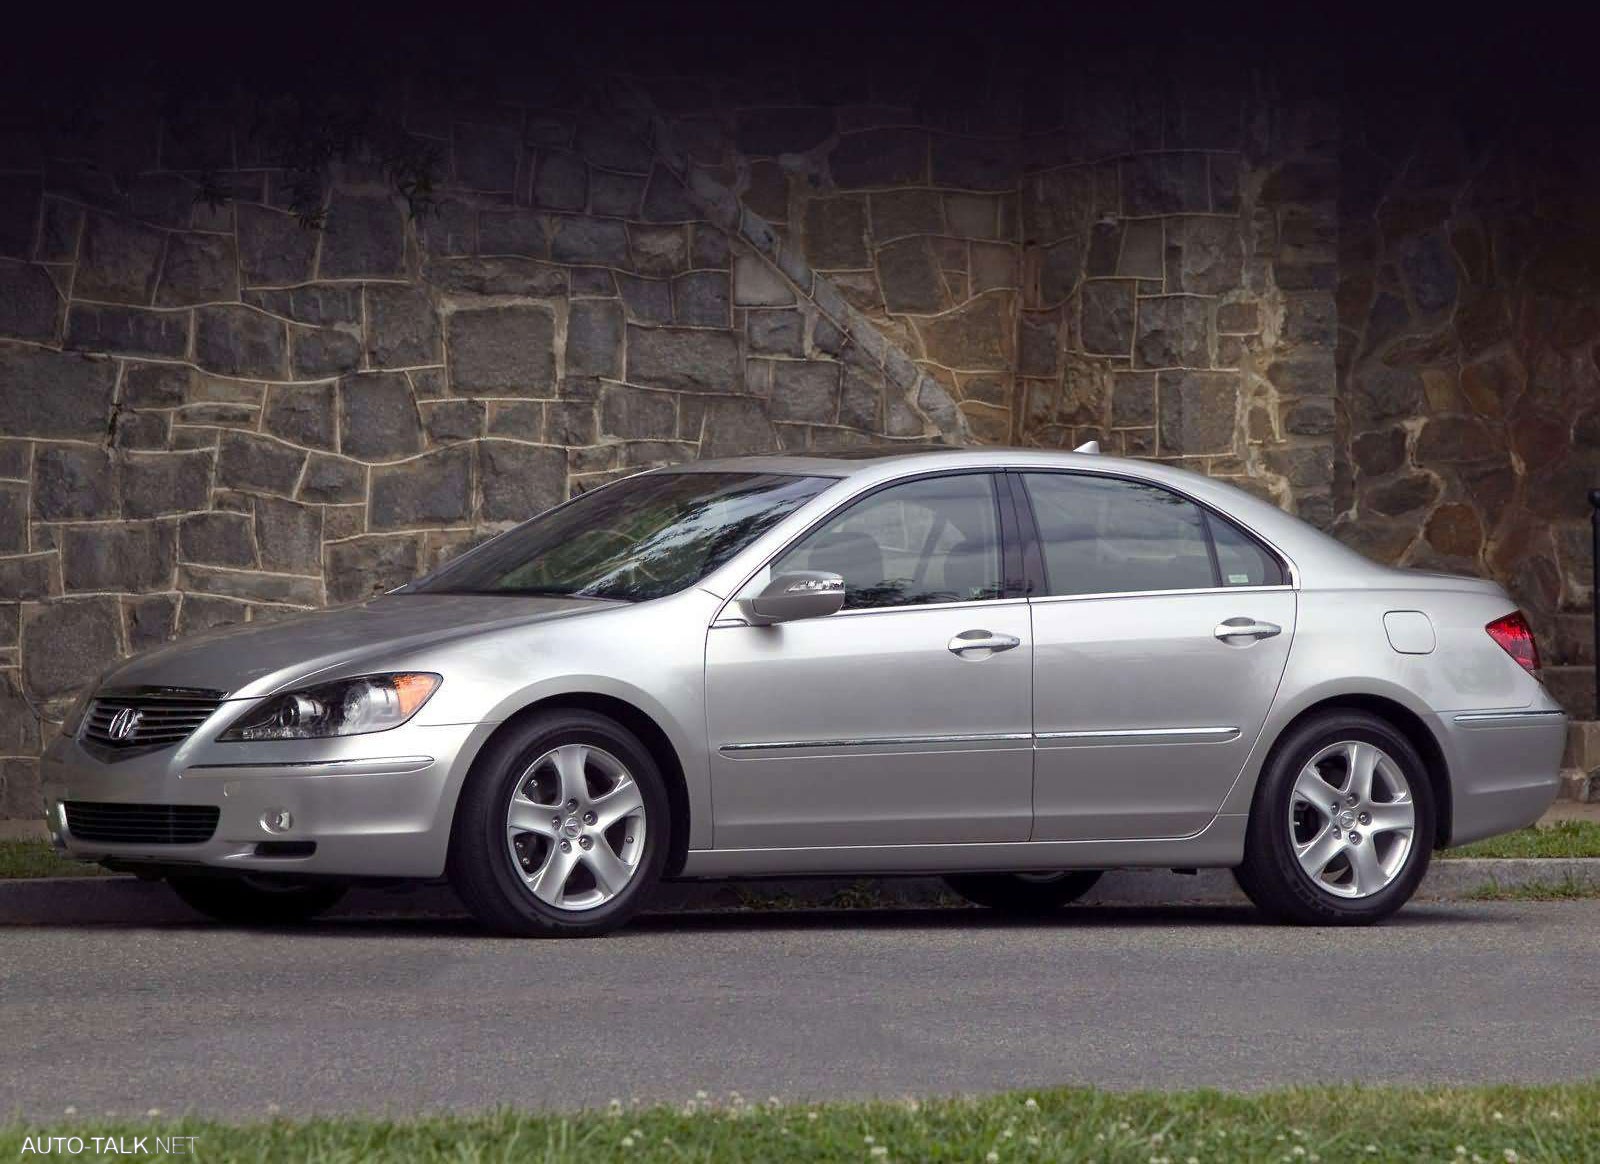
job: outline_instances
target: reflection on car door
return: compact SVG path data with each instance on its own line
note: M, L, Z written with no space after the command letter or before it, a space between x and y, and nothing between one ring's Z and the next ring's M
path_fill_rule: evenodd
M1033 600L1036 756L1033 839L1176 837L1198 832L1212 819L1243 766L1277 691L1293 635L1297 599L1279 560L1243 532L1185 498L1146 483L1071 473L1027 473L1020 476L1040 533L1045 592Z
M771 570L829 570L846 579L845 609L831 616L756 628L724 618L707 633L706 694L717 849L1025 840L1031 822L1031 712L1032 652L1027 600L1007 596L1001 530L1013 522L992 474L968 472L919 478L875 491L827 519L772 563ZM745 590L757 591L770 574L763 570Z

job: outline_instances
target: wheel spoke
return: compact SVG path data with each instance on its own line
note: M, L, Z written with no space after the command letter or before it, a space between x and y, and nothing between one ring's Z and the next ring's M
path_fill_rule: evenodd
M560 782L560 792L563 802L575 800L582 804L588 800L588 788L585 774L590 750L585 745L571 744L558 747L553 754L553 760Z
M1313 880L1320 881L1322 874L1328 865L1346 846L1338 829L1329 825L1310 841L1301 846L1296 846L1295 853L1302 867Z
M1350 846L1348 850L1353 879L1353 887L1358 895L1364 896L1375 892L1384 887L1389 878L1378 858L1371 840L1364 837L1361 843Z
M564 887L577 862L577 852L570 849L564 852L559 845L551 845L549 853L544 863L531 879L530 886L536 896L550 905L560 905Z
M632 877L634 869L613 852L604 838L600 837L590 849L581 852L581 858L593 874L598 885L607 893L613 895L621 891Z
M540 805L519 795L513 797L508 815L508 829L512 834L530 833L553 838L559 834L559 826L553 822L560 814L560 806Z
M634 813L643 807L642 795L637 784L627 777L621 777L612 790L594 800L591 807L597 818L596 827L603 830Z
M1411 830L1415 828L1415 806L1410 800L1374 804L1369 807L1370 823L1366 829L1373 834L1377 834L1402 830Z
M1342 793L1327 782L1314 765L1307 765L1302 771L1296 781L1294 788L1294 797L1308 804L1325 817L1330 815L1331 807L1341 801L1343 797Z
M525 769L506 801L506 856L530 893L546 905L574 914L598 908L623 893L635 878L645 842L648 815L639 783L618 758L597 744L560 741L541 753ZM597 796L590 791L590 779L607 791ZM530 845L530 835L541 840ZM605 835L609 828L616 843Z
M1352 741L1347 747L1350 775L1348 791L1362 803L1370 801L1375 771L1381 754L1373 745L1358 741Z

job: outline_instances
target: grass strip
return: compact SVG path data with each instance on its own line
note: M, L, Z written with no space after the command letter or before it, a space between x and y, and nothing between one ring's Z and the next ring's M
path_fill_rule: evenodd
M1564 901L1600 897L1600 882L1578 880L1568 876L1558 882L1506 885L1491 881L1471 890L1465 895L1468 900L1481 901Z
M22 840L0 840L0 879L95 876L106 875L107 871L97 866L61 857L44 841Z
M1120 1093L1081 1089L1016 1092L976 1099L803 1105L700 1095L680 1106L639 1107L615 1101L606 1109L570 1115L545 1115L503 1109L479 1115L394 1121L368 1118L270 1119L237 1124L160 1117L90 1120L66 1114L56 1121L0 1124L0 1158L29 1158L25 1137L76 1136L84 1141L75 1160L120 1159L118 1152L95 1153L92 1136L149 1137L193 1136L193 1156L202 1161L304 1161L319 1164L540 1161L552 1162L815 1161L979 1161L987 1163L1089 1161L1111 1164L1198 1164L1216 1161L1329 1162L1456 1161L1462 1164L1562 1164L1595 1159L1600 1151L1600 1081L1562 1085L1457 1089L1314 1087L1251 1095L1212 1092Z
M1441 851L1436 856L1444 858L1577 858L1600 857L1600 822L1584 820L1565 820L1543 825L1537 825L1454 849Z

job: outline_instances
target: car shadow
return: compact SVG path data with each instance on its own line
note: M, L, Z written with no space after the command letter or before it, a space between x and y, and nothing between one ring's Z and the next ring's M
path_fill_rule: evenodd
M677 911L641 915L603 940L618 942L681 935L848 931L990 931L1140 929L1151 927L1189 929L1241 928L1289 929L1274 925L1249 906L1090 906L1071 906L1044 918L1018 918L967 907L802 908ZM289 938L337 938L341 940L463 938L484 942L521 942L530 940L494 934L465 916L390 916L336 916L295 927L247 928L200 922L171 925L162 928ZM1445 925L1515 925L1516 916L1460 904L1425 903L1409 907L1383 924L1383 929L1406 930ZM36 927L62 930L81 927Z

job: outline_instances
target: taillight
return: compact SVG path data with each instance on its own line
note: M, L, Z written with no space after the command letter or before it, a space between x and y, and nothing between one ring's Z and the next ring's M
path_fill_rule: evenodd
M1519 664L1530 673L1538 673L1540 663L1536 641L1532 629L1521 611L1517 611L1489 623L1485 628L1490 637Z

